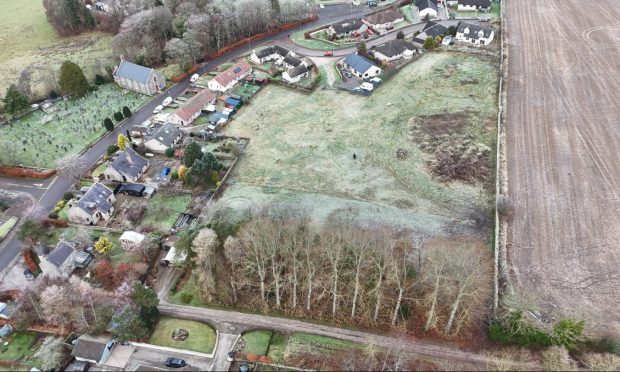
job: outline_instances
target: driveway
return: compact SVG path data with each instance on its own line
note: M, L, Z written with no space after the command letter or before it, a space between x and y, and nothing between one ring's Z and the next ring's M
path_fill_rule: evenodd
M136 346L129 360L123 369L127 371L145 370L143 371L162 370L171 370L165 366L166 359L170 357L174 357L182 359L186 361L188 365L184 368L174 369L177 371L207 371L212 362L212 359L204 357L200 357L179 352L163 352L159 350Z

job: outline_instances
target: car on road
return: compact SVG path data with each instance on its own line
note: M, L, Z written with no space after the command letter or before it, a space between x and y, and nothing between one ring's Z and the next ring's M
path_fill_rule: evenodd
M153 111L154 114L156 114L162 111L164 107L162 105L158 105Z
M179 368L183 367L187 365L185 361L185 360L178 358L171 357L166 359L165 365L168 367L175 368Z
M173 101L172 97L168 97L163 100L161 105L165 107L169 106L172 102Z
M198 74L193 74L190 78L190 82L193 83L194 83L199 79L200 75Z
M324 56L333 56L333 51L325 51L324 54Z

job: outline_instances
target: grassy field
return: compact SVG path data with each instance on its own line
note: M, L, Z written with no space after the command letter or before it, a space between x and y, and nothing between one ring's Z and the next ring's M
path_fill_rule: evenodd
M191 200L191 196L187 195L170 195L163 192L158 192L147 204L147 211L143 219L140 224L141 227L150 226L157 228L155 229L166 231L173 227L174 223L178 217L179 213L184 212Z
M114 83L101 86L98 91L90 93L84 98L65 101L59 101L54 104L56 111L50 114L37 110L14 121L9 125L0 126L0 146L5 150L0 152L0 163L12 165L21 164L28 166L51 168L55 167L58 160L76 154L88 144L100 137L106 131L103 125L103 118L111 117L115 111L121 111L123 106L128 106L133 111L149 99L149 97L132 92L123 93ZM45 118L52 120L43 124Z
M152 344L169 347L207 353L211 353L214 348L216 336L215 330L207 324L194 321L171 318L161 318L157 324L148 342ZM171 336L174 330L180 328L188 331L189 335L187 339L183 341L173 340Z
M296 31L290 36L290 40L294 43L303 47L314 49L323 50L333 50L355 46L356 44L355 42L349 43L344 43L334 44L326 41L314 39L307 39L303 36L305 31Z
M4 339L0 348L0 360L5 361L23 361L24 357L28 359L34 355L34 351L30 350L31 346L35 343L38 338L38 334L33 332L18 332L12 335L8 341L8 345L4 345Z
M473 204L488 206L483 185L460 182L442 183L431 176L426 164L431 155L421 150L424 139L411 131L411 119L436 114L459 113L462 117L461 130L468 134L472 140L493 148L495 134L497 66L476 57L446 53L431 53L410 64L383 85L369 98L332 90L316 90L310 95L299 94L274 86L269 86L254 99L252 105L241 110L234 121L225 131L227 135L248 137L252 139L234 175L236 182L224 192L223 200L234 208L254 207L274 202L290 202L321 220L337 213L348 215L352 211L370 222L381 219L387 223L421 228L434 235L450 226L470 223L465 211ZM395 153L398 148L407 151L406 159L398 159ZM450 129L439 127L446 135Z
M245 344L244 353L249 354L262 355L266 355L270 345L270 340L273 332L269 331L251 331L243 334L241 338Z
M0 24L4 27L0 36L0 95L3 95L9 85L16 82L22 70L28 68L32 74L32 78L35 92L42 94L46 93L48 89L55 89L50 71L56 74L62 62L68 59L72 60L85 69L85 74L92 79L95 73L100 73L108 65L112 66L114 62L111 49L112 35L96 32L85 34L73 37L61 38L47 21L41 0L0 0Z

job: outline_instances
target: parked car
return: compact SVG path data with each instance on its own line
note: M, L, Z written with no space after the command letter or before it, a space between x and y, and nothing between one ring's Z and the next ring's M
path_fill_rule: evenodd
M371 1L367 3L368 7L371 8L376 7L377 5L377 3L373 1Z
M324 4L321 4L318 6L322 9L325 7Z
M156 114L162 111L164 107L162 105L158 105L153 111L154 114Z
M146 187L144 185L140 184L131 183L128 183L124 184L120 184L115 188L114 193L114 194L118 194L118 193L131 196L137 197L141 197L145 194L144 193Z
M24 273L25 278L29 281L31 281L35 279L35 277L33 273L28 269L25 269L23 273Z
M198 74L193 74L190 78L190 82L193 83L194 83L199 79L200 75Z
M333 51L325 51L324 54L324 56L333 56Z
M369 80L369 81L372 85L377 86L382 84L382 82L381 78L377 77L375 77Z
M185 361L185 360L178 358L171 357L166 359L165 365L168 367L175 368L179 368L183 367L187 365Z
M163 100L161 105L165 107L166 107L171 104L173 100L172 97L168 97Z
M454 43L452 36L448 35L444 37L442 41L442 45L453 45Z

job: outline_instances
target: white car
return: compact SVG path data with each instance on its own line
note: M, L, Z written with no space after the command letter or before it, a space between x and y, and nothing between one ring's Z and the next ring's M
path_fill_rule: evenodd
M367 91L373 91L374 87L374 85L370 83L366 82L365 82L361 84L360 88Z
M325 7L324 4L321 4L318 6L322 9Z
M193 74L190 78L190 82L193 83L194 83L199 79L200 75L198 74Z
M162 105L158 105L153 111L154 114L156 114L162 111L164 107Z
M169 106L172 102L172 97L168 97L163 100L161 105L165 107Z
M452 36L448 35L444 37L442 41L442 45L450 45L454 44L454 42Z

